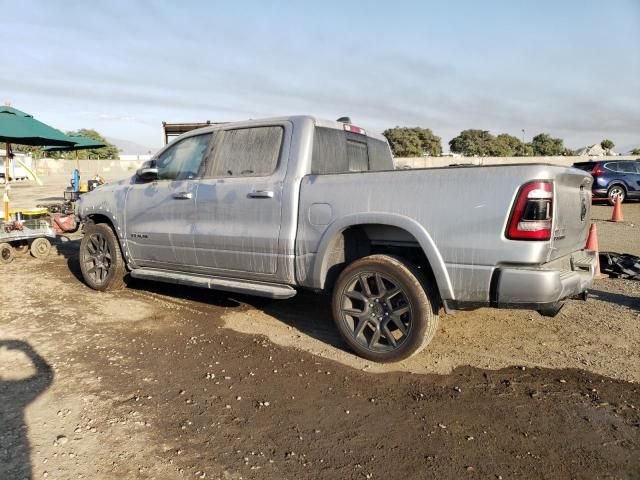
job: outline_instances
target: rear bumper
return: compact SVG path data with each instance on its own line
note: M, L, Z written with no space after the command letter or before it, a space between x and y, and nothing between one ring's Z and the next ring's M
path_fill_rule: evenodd
M489 301L468 301L444 300L446 311L467 310L490 306L496 308L513 308L539 310L556 307L569 298L582 296L591 287L597 263L597 257L595 252L590 250L581 250L545 264L533 266L502 266L494 269L491 278Z
M593 189L592 192L592 197L595 198L607 198L608 196L608 191L605 187L604 189Z
M506 267L497 269L495 275L497 276L492 283L492 290L491 305L500 308L528 308L538 310L542 308L557 304L569 298L579 296L585 292L591 287L597 263L596 252L589 250L582 250L535 268Z

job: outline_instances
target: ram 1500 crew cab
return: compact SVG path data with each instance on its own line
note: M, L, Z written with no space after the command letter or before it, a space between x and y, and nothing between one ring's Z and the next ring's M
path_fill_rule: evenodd
M448 311L485 307L534 309L553 316L568 298L584 295L591 284L596 260L594 252L584 250L590 219L591 174L577 169L540 164L396 170L386 139L354 125L347 119L327 121L304 115L217 125L186 133L162 149L131 178L105 185L81 197L76 212L85 225L80 250L80 268L88 286L102 291L122 286L124 276L286 299L302 288L330 293L334 320L345 341L359 355L377 361L396 361L419 351L435 334L441 307Z

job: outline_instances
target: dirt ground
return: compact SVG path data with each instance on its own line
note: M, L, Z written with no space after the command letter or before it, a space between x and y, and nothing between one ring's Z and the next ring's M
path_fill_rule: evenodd
M158 478L285 479L456 478L639 478L640 470L640 282L616 279L596 280L588 302L571 301L556 319L527 311L484 309L444 316L434 340L425 351L402 364L379 366L350 354L333 329L326 298L304 292L288 301L274 301L133 280L124 291L101 294L83 286L77 264L78 236L59 243L48 259L20 258L2 269L0 288L0 479L41 478ZM597 224L601 249L640 254L640 203L624 205L625 224L607 223L612 207L595 206L592 215ZM26 188L13 190L25 203L52 193Z

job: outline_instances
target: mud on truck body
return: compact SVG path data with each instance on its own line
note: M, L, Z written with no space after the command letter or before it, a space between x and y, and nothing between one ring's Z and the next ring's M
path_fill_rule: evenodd
M592 281L596 259L593 251L584 250L590 219L591 175L578 169L542 164L450 167L429 169L396 170L386 139L354 125L346 118L331 122L305 115L216 125L188 132L162 149L131 178L101 186L79 199L77 214L85 226L80 252L80 267L87 285L101 291L121 287L125 276L283 299L292 297L302 288L330 294L335 324L348 345L361 356L376 361L397 361L416 353L434 337L441 309L447 312L484 307L533 309L554 316L568 298L584 296Z

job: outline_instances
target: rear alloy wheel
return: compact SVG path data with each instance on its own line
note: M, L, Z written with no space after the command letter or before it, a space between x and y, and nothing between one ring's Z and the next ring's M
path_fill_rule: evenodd
M429 343L437 329L439 303L438 296L419 271L409 263L399 258L386 255L373 255L358 260L349 265L340 275L334 288L332 305L334 319L343 338L357 354L370 360L381 362L390 362L402 360L416 353Z
M620 198L620 203L624 202L626 196L626 192L623 186L617 185L613 185L615 186L610 187L608 191L608 200L611 205L615 205L617 198Z
M109 225L105 224L88 224L81 242L79 255L80 267L83 277L88 286L96 290L114 290L124 287L125 267L117 238Z
M12 246L8 243L0 243L0 264L9 264L14 260L15 256L14 250Z
M51 247L51 243L47 238L41 237L42 238L37 238L32 241L30 245L30 252L33 257L40 259L47 257L50 251Z

